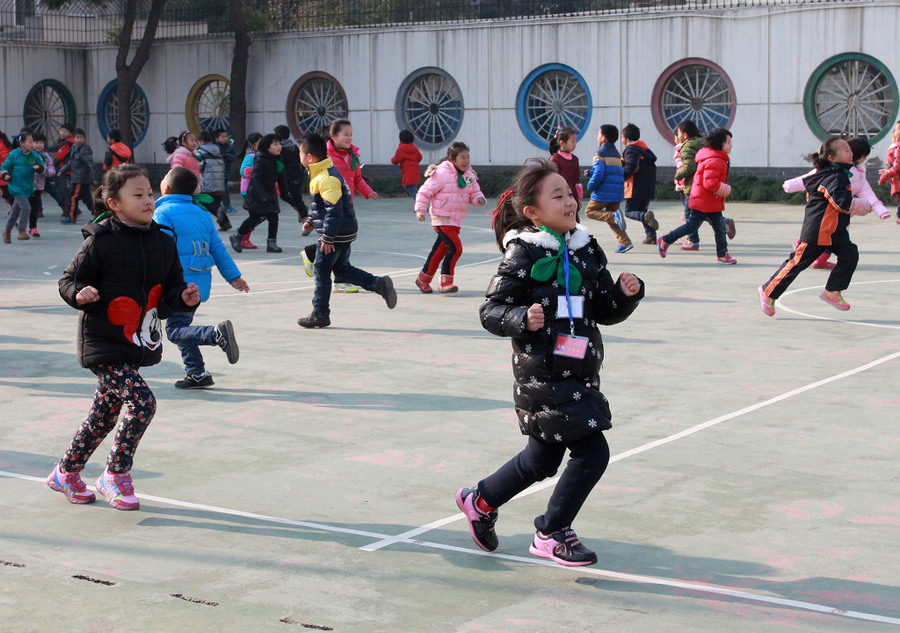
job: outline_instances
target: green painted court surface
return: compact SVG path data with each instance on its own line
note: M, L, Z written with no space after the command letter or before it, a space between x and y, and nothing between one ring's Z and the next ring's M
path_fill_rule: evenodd
M513 414L509 343L482 330L477 311L500 256L482 211L472 210L464 224L457 296L421 295L412 282L435 237L430 226L416 222L408 200L358 201L362 235L352 251L355 265L394 278L400 301L392 312L372 293L334 295L331 329L302 331L295 319L309 313L313 285L300 266L301 237L292 212L282 214L281 256L249 251L235 256L252 293L237 294L219 278L194 322L234 321L242 359L232 367L216 347L203 352L217 385L207 391L177 391L172 384L183 375L177 348L166 341L163 363L143 371L159 401L158 412L138 451L133 474L142 508L120 513L103 502L75 507L43 483L88 409L96 380L73 355L76 313L59 299L56 281L81 242L78 229L57 224L55 205L41 223L41 239L0 246L0 632L113 631L282 631L393 632L724 631L886 631L900 628L900 394L900 271L895 220L853 218L850 232L862 253L844 314L817 299L828 272L805 270L768 319L760 311L755 290L787 255L799 232L803 207L732 204L726 211L736 219L735 266L716 265L711 230L704 224L700 252L671 251L663 261L630 221L635 250L618 256L608 227L587 221L609 255L612 272L633 271L646 282L646 298L628 322L603 330L607 349L601 384L613 407L612 463L573 526L600 560L594 567L566 569L529 555L533 519L545 506L550 487L541 483L500 509L498 552L488 556L475 547L452 498L456 487L475 484L525 445ZM664 231L679 223L680 206L661 202L655 207ZM103 468L108 441L85 468L91 485Z

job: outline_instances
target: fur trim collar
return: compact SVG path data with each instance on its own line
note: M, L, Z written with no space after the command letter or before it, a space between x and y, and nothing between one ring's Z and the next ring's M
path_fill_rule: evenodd
M551 235L545 231L541 231L535 228L526 228L524 229L514 229L509 231L504 235L503 244L505 249L513 239L519 239L523 241L546 249L555 251L559 249L559 242ZM589 242L591 237L585 225L577 224L575 230L569 233L569 245L572 250L578 250L586 246Z

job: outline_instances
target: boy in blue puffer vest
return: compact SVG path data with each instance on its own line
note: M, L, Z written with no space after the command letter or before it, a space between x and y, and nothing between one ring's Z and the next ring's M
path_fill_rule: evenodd
M599 148L594 158L587 189L590 194L590 200L584 212L588 218L607 223L616 236L618 243L616 253L623 253L632 249L633 245L625 230L625 223L619 210L620 204L624 197L624 171L621 157L614 144L619 134L618 128L611 124L603 124L598 135Z
M163 196L157 200L153 220L174 237L186 281L195 283L200 288L200 299L203 303L209 298L212 276L211 271L214 265L230 285L240 291L249 292L249 287L218 235L210 214L194 202L192 195L198 184L197 177L186 167L174 167L165 177L160 186ZM211 374L206 371L199 345L216 345L222 348L231 364L238 362L239 352L231 321L227 320L215 326L191 326L194 313L174 313L166 322L166 333L169 339L179 347L185 367L186 377L176 382L175 387L181 389L204 388L214 384Z

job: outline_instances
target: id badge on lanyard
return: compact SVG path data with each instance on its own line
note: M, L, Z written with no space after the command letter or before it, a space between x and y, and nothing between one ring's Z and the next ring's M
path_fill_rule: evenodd
M564 251L565 303L566 311L570 325L570 334L558 334L553 353L554 355L580 359L585 358L589 340L585 337L576 336L574 332L574 318L583 318L583 297L571 297L569 289L569 269L568 248L566 244L561 244ZM573 299L578 299L575 303L577 308L573 311ZM562 296L559 300L560 308L562 303Z

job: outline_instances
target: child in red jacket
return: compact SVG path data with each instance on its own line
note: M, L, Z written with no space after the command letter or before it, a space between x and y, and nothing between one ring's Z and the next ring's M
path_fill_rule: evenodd
M413 134L408 130L402 130L399 134L399 144L394 156L391 160L392 164L399 165L401 169L401 179L402 185L408 196L412 198L416 196L421 179L420 169L419 165L423 157L418 148L413 144L414 140Z
M693 211L684 224L657 240L658 254L665 259L667 248L678 239L695 232L703 221L709 222L714 231L718 264L734 265L737 261L727 253L727 235L728 231L723 213L724 207L724 198L731 194L731 188L727 183L729 167L729 155L732 148L732 135L729 130L721 128L715 130L706 137L707 147L699 150L695 157L697 168L693 178L688 206Z
M898 121L893 130L891 140L891 144L887 151L885 163L885 168L881 169L879 173L879 184L885 184L890 180L891 188L891 194L894 200L898 202L897 219L897 223L900 224L900 121Z

